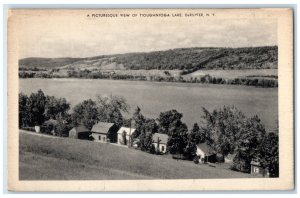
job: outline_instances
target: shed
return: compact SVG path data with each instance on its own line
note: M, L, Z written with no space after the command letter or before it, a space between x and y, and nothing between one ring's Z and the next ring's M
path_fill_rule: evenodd
M167 149L168 135L160 133L154 133L152 137L153 144L155 148L155 150L161 153L166 153Z
M76 127L75 127L70 130L69 132L69 136L70 138L81 139L89 139L91 132L90 134L90 130L88 130L85 126L81 125Z
M197 144L197 149L196 154L199 158L200 162L207 163L207 162L214 163L216 162L216 151L210 146L206 143L199 143L201 144Z
M118 135L118 141L117 139L118 144L123 145L133 146L133 141L131 137L133 133L134 133L136 129L134 128L122 127L118 130L117 135L118 133L117 137ZM124 133L126 138L125 140L124 138Z
M107 142L116 143L117 141L117 135L118 127L113 123L99 122L93 126L91 132L93 134L91 134L94 140L94 141L99 142Z
M269 177L269 170L267 168L263 168L259 162L255 161L251 161L251 175L266 177Z

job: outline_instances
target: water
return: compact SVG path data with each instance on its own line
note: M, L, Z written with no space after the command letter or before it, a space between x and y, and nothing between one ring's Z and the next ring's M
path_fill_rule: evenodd
M225 105L234 106L238 108L248 116L259 115L267 130L273 130L276 126L275 122L278 118L278 88L261 88L241 86L227 85L197 84L138 81L109 80L91 79L20 79L20 92L27 94L34 92L41 88L46 94L58 97L64 97L70 102L72 107L85 99L96 99L96 95L117 95L125 97L131 108L130 114L126 116L131 116L134 109L138 106L142 109L142 113L149 118L157 118L160 112L166 111L172 109L176 109L183 114L183 120L190 128L195 122L199 123L202 113L202 106L211 111L216 108L220 108Z

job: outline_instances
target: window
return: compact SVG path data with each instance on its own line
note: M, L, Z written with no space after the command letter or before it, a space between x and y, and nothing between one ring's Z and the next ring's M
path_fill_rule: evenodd
M103 141L104 143L106 138L104 137L103 137Z
M98 140L101 140L101 136L98 136Z
M161 151L164 151L164 146L162 146L161 149Z
M254 173L259 173L259 168L258 167L254 167L253 170Z

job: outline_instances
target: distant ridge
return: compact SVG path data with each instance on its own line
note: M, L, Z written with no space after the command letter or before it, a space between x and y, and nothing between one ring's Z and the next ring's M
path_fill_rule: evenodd
M108 55L97 56L84 58L73 58L69 57L61 58L49 58L33 57L21 59L19 61L19 66L25 68L41 68L45 69L60 68L84 68L91 67L96 68L129 69L137 70L142 69L151 70L149 69L169 70L173 70L175 69L182 70L188 73L201 69L266 69L270 68L274 69L278 67L278 46L265 46L263 47L229 48L201 47L172 49L163 51L144 52Z

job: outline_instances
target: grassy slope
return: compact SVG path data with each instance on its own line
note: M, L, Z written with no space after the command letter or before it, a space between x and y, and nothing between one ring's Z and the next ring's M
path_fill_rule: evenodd
M207 165L196 165L189 161L183 161L171 159L167 157L148 154L138 150L124 148L113 145L97 143L86 141L63 138L50 138L21 132L20 135L20 180L41 180L45 179L52 180L68 180L111 179L181 179L187 178L191 179L198 178L234 178L251 177L251 175L232 171L221 168L214 168Z
M135 53L111 55L77 59L73 58L29 58L18 60L21 67L35 67L46 68L61 67L71 69L69 68L108 69L118 69L122 68L131 69L144 69L151 70L155 69L164 70L172 70L176 69L183 70L191 70L195 71L199 69L246 69L277 68L278 50L276 46L272 47L262 47L240 48L189 48L140 53Z

